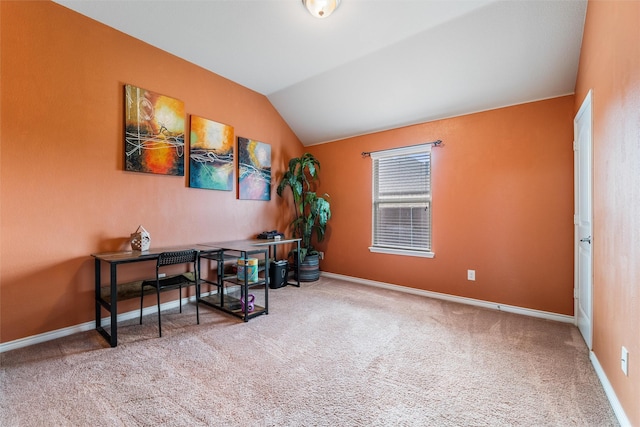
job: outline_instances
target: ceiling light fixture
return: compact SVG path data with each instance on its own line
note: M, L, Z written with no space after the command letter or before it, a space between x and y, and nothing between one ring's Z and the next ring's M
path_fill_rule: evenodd
M340 4L341 0L302 0L302 2L307 9L314 17L319 18L325 18L329 16Z

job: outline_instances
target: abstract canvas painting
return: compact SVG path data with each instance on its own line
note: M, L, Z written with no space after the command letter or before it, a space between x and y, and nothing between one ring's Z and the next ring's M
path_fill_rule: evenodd
M184 150L185 112L184 103L179 100L130 85L125 85L125 170L139 172L180 176L184 176Z
M191 115L190 124L190 152L189 183L190 187L197 188L231 191L233 187L234 158L233 154L234 138L234 127Z
M270 200L271 196L271 146L265 143L241 137L238 137L238 163L239 167L238 176L238 198L249 200Z

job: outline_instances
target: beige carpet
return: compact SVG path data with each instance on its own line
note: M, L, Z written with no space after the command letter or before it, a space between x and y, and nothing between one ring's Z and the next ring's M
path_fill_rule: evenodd
M163 312L163 338L157 338L156 314L147 316L143 327L132 321L119 324L120 345L112 350L94 330L0 355L2 391L0 425L5 426L352 426L614 426L618 424L590 363L584 342L573 325L497 312L324 278L319 281L270 291L270 314L244 322L201 306L201 325L195 325L195 309L190 305L182 315L173 310Z

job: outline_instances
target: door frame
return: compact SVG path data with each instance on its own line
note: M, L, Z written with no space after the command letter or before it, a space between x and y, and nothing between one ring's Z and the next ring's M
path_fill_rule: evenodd
M579 170L578 165L580 156L578 154L578 120L588 111L588 116L589 148L590 152L588 165L582 165L590 168L589 177L590 181L588 194L587 194L591 208L591 216L590 221L591 227L590 270L590 279L589 302L590 306L589 327L589 337L584 337L590 352L593 346L593 237L593 128L592 97L592 90L589 90L582 103L574 119L574 210L574 320L575 325L579 328L579 301L580 289L579 260L580 256L579 249L581 236L580 236L578 220L579 202Z

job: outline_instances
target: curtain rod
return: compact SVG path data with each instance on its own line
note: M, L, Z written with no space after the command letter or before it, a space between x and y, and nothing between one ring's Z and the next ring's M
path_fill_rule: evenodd
M437 140L435 141L424 143L411 145L403 147L396 147L399 148L405 148L414 147L422 145L428 145L430 144L434 146L434 147L438 147L442 145L442 141L441 140ZM368 157L373 153L384 151L388 151L386 150L376 150L378 151L366 152L362 152L361 155L363 158Z

